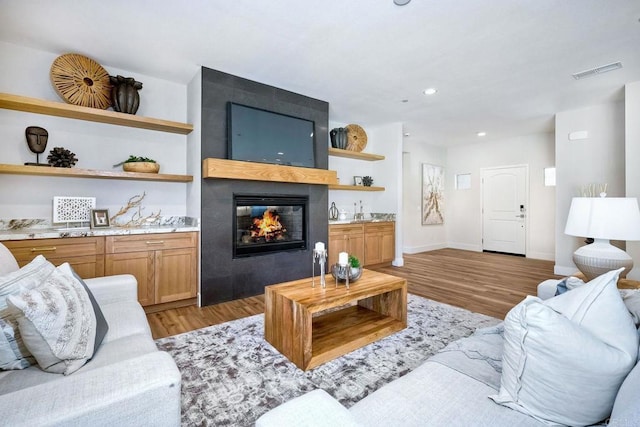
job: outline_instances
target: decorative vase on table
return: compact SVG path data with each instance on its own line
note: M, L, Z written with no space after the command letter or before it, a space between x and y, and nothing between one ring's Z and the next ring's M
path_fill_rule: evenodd
M142 89L143 84L130 77L126 78L119 75L117 76L110 76L110 81L112 85L111 95L114 111L131 114L135 114L139 108L140 98L138 91Z

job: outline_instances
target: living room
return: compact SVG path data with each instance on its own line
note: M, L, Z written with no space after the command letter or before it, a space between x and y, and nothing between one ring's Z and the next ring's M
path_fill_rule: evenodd
M2 4L0 92L62 103L50 80L51 64L61 55L72 51L94 59L113 75L132 77L143 83L137 115L194 125L188 134L161 132L3 109L0 118L3 153L1 164L21 165L36 159L25 143L25 127L39 126L49 130L48 150L62 146L77 155L76 168L108 171L131 155L153 157L161 166L161 174L193 177L189 182L172 182L39 176L4 173L0 179L0 226L16 219L51 221L53 199L59 196L96 197L96 207L115 215L134 198L142 196L140 217L194 219L203 241L199 246L198 282L222 280L201 266L209 262L217 271L246 270L246 264L225 265L225 260L211 261L217 237L203 238L225 214L219 206L204 197L215 184L225 187L224 180L203 179L202 161L211 146L204 145L208 106L205 91L207 73L219 73L256 84L253 96L268 87L326 103L328 111L324 141L329 146L328 130L357 122L368 132L367 152L386 156L384 161L369 165L324 155L325 169L336 170L341 184L349 183L355 175L371 175L384 192L324 191L312 207L326 224L331 201L351 215L359 201L365 213L395 213L395 268L402 268L406 256L446 248L482 253L483 243L481 174L489 168L527 164L528 190L526 258L553 261L555 275L574 274L572 255L583 240L563 233L571 199L589 185L606 185L610 197L640 197L640 174L632 162L640 157L640 124L633 120L640 109L640 68L634 50L640 34L640 9L622 0L605 9L595 1L556 5L525 2L520 4L484 2L472 5L425 4L415 1L399 7L390 0L383 5L328 3L321 10L287 1L272 5L211 5L198 2L178 10L171 2L89 3L79 10L69 1L52 6L31 1ZM422 225L422 165L438 165L444 168L444 224ZM623 68L576 81L570 74L619 61ZM640 243L627 241L626 250L635 260L640 259ZM555 167L556 186L544 185L544 170ZM290 280L275 270L264 271L269 283ZM303 260L291 256L282 269L293 272ZM468 176L470 189L457 189L457 176ZM312 239L328 243L327 229L322 229ZM222 300L243 292L224 290ZM422 94L430 86L438 88L434 96ZM638 267L626 277L638 280L640 275ZM311 269L310 252L301 256ZM577 132L589 135L579 139L569 137Z

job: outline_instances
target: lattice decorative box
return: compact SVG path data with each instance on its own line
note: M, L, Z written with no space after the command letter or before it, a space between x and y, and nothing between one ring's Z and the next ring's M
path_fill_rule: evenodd
M90 222L90 214L92 209L95 209L96 205L96 197L67 197L55 196L53 199L53 223L74 222Z

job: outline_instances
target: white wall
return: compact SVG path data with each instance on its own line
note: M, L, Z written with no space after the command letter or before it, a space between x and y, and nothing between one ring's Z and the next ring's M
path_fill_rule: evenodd
M422 165L425 163L442 166L446 166L446 148L427 145L408 136L404 141L403 164L403 205L404 227L403 231L404 245L404 253L415 253L443 248L447 247L446 225L448 208L448 193L444 195L445 224L439 225L422 225L421 217L422 213ZM450 178L448 173L444 180L446 181Z
M402 235L403 225L402 198L402 126L399 122L380 125L373 125L361 124L367 135L367 144L363 152L384 155L385 159L381 161L367 161L329 156L329 170L336 170L341 184L353 184L353 176L371 176L374 180L372 185L386 187L384 192L364 192L333 190L329 190L329 204L334 201L338 209L345 209L352 218L354 211L354 205L359 212L361 200L365 215L372 212L383 213L396 213L396 258L392 264L399 266L403 264L402 257L403 239ZM341 123L329 122L329 129L346 125Z
M194 130L187 137L187 173L193 176L193 181L187 185L187 215L196 218L200 218L201 208L201 194L202 172L201 147L202 85L202 70L200 69L193 78L187 87L188 91L188 97L187 118L188 122L194 124Z
M555 273L561 275L575 274L576 268L572 260L572 253L583 244L584 238L568 236L563 233L572 197L580 196L582 186L597 183L608 183L607 195L611 197L625 196L624 102L617 102L603 105L592 106L580 109L556 113L556 135L555 139L557 184L556 191L556 224ZM569 132L588 131L588 139L569 141Z
M445 188L445 221L448 247L478 251L482 251L482 227L480 170L484 168L517 165L529 165L529 196L527 242L527 257L552 260L554 256L554 231L555 187L544 187L543 176L543 169L554 165L554 138L552 134L537 134L504 140L491 142L481 142L448 148L447 153ZM456 190L454 183L456 174L471 173L471 190Z
M635 82L626 85L625 90L625 159L626 165L625 169L626 179L626 196L640 198L640 168L638 165L640 158L640 82ZM627 276L629 279L640 280L640 242L627 242L626 249L627 253L634 259L635 267Z
M115 170L112 165L134 155L152 157L161 164L161 173L186 174L187 136L124 127L1 109L0 114L0 163L21 164L35 161L35 155L28 150L24 133L27 126L41 126L49 131L47 150L41 156L41 162L45 162L49 151L55 147L64 147L74 152L79 160L75 167L84 169ZM108 208L113 215L132 196L146 192L143 215L161 210L163 215L186 215L186 187L185 183L173 183L4 175L0 175L0 218L52 218L52 196L96 196L98 208ZM52 63L59 54L35 50L2 42L0 46L2 69L0 76L0 92L61 102L49 79L49 71ZM109 58L94 58L112 75L122 75L135 78L144 84L140 92L141 102L137 115L183 122L187 120L187 91L185 86L109 66Z

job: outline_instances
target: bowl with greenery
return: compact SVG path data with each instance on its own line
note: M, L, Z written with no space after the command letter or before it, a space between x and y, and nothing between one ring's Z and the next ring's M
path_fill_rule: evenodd
M160 165L154 160L146 157L130 155L128 159L114 165L114 167L122 166L123 170L127 172L152 173L158 173L160 169Z
M359 259L353 255L349 255L348 259L349 269L349 283L354 282L360 278L362 274L363 270L360 263ZM334 278L337 282L346 282L346 272L341 268L339 264L334 264L331 268L331 273Z

